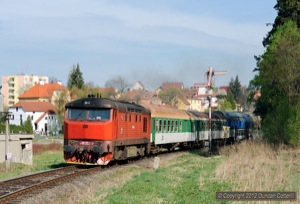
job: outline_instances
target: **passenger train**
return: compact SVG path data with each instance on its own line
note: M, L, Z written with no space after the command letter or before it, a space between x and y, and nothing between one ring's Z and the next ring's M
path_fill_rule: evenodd
M113 160L125 160L136 157L142 157L158 153L164 149L169 150L177 148L187 148L202 147L210 145L218 146L226 143L230 143L247 138L252 135L253 121L250 115L244 113L232 112L222 112L220 111L212 112L210 118L208 113L189 110L182 110L149 104L141 105L127 102L112 100L104 98L88 97L67 103L65 107L64 128L64 158L67 163L93 165L106 165Z

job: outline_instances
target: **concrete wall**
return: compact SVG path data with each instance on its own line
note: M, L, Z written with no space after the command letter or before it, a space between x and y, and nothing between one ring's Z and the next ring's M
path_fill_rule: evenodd
M12 162L23 163L28 165L32 165L33 155L33 151L32 140L34 137L33 135L17 134L13 135L11 134L8 139L9 139L8 146L8 151L10 158ZM0 161L1 163L5 162L6 135L4 134L0 134Z

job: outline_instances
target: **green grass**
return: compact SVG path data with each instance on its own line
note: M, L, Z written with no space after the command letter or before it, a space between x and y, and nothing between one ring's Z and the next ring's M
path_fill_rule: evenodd
M65 163L63 156L62 144L52 143L48 144L33 144L33 165L27 165L18 163L14 163L12 162L10 167L11 167L9 172L6 172L6 164L4 163L0 164L0 180L5 180L11 178L17 177L28 174L41 171L48 170L65 166L69 165Z
M109 203L177 203L222 203L215 200L215 191L230 191L232 188L228 183L217 180L214 175L215 175L216 166L220 163L220 158L213 157L209 158L202 157L197 154L189 154L176 159L168 168L160 168L156 171L147 171L142 173L126 183L122 187L114 189L112 194L104 199Z

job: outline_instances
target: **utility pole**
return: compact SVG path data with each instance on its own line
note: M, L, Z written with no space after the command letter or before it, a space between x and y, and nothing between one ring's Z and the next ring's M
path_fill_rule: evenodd
M6 122L6 126L5 143L5 154L6 168L6 172L9 172L11 169L11 153L9 153L9 138L10 130L9 121L12 117L11 113L9 112L0 112L1 115Z
M208 96L207 98L209 102L209 153L212 153L212 120L211 116L212 108L211 109L212 103L212 89L213 85L212 80L213 76L218 75L223 75L227 74L227 71L214 71L212 67L208 67L208 71L206 72L207 78L207 92Z

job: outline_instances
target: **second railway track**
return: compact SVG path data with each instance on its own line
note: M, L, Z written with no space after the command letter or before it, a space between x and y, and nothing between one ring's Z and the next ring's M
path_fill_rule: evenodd
M104 171L105 169L99 166L85 166L85 168L77 166L69 166L71 167L66 167L47 171L29 175L8 180L0 182L0 204L11 203L17 203L21 202L25 198L27 198L39 193L44 190L53 187L57 185L61 182L65 182L70 180L75 177L96 172Z

